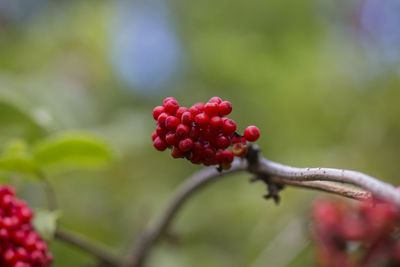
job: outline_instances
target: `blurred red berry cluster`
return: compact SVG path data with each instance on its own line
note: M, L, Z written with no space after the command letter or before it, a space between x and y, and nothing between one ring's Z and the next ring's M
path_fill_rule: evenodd
M254 126L247 127L243 136L237 133L237 128L236 124L233 120L226 117L232 110L231 102L223 101L218 97L213 97L206 103L197 103L188 108L179 105L176 99L172 97L168 97L164 99L162 106L158 106L153 109L153 117L157 122L156 130L152 135L153 145L157 150L163 151L171 147L171 156L174 158L185 158L195 164L214 165L218 165L223 169L229 169L235 156L240 157L244 157L247 152L247 141L254 142L259 138L260 134L259 129ZM232 145L232 150L227 149Z
M52 261L52 256L47 250L47 245L34 230L32 226L31 221L33 214L25 201L16 198L14 189L8 186L1 186L0 189L0 267L45 267L50 265Z
M321 199L316 201L313 207L313 233L317 248L317 259L319 266L328 267L347 267L370 266L400 266L400 240L399 236L400 216L399 210L393 204L377 200L351 204L343 202L325 199Z

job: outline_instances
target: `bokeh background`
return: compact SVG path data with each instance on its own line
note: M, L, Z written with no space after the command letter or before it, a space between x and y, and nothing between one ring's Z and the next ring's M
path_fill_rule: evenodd
M359 170L399 185L400 125L400 2L396 0L308 0L286 1L278 0L258 1L218 0L188 1L174 0L100 1L0 0L0 149L11 139L21 138L30 144L59 132L78 129L93 132L108 141L113 152L113 160L104 168L84 168L47 174L57 193L62 214L59 224L107 244L118 252L125 252L144 226L158 215L178 185L188 176L200 168L182 160L172 160L168 154L154 151L150 137L155 125L150 111L167 96L175 96L181 104L188 106L216 95L232 102L234 109L231 115L242 132L247 125L258 125L262 133L259 143L265 156L273 160L300 167L326 166ZM148 266L207 266L211 267L236 266L311 266L313 261L312 245L308 239L309 206L319 193L288 188L283 192L281 205L261 199L266 190L262 184L248 184L249 175L243 174L219 182L205 189L192 200L179 215L173 228L173 239L165 240L154 249ZM14 173L2 173L1 178L16 185L20 195L36 208L47 207L41 184ZM51 249L55 256L55 267L86 266L94 262L92 257L66 244L53 239Z

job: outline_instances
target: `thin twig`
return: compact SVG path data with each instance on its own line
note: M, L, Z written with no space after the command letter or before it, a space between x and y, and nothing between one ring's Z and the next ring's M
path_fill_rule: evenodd
M230 170L222 172L218 172L215 167L211 167L203 169L197 172L184 182L176 191L173 198L169 203L166 209L156 223L144 231L135 242L133 246L133 252L129 254L126 262L126 266L142 266L151 248L166 231L178 211L194 193L207 184L211 182L233 173L246 170L247 166L246 161L235 161Z
M298 181L280 177L276 177L272 176L274 177L270 177L270 181L274 183L282 184L283 185L287 185L309 189L312 189L322 191L329 193L335 194L346 197L351 199L360 200L366 200L371 199L372 196L370 192L358 189L359 188L353 188L333 182L325 181Z
M96 257L103 263L107 266L111 266L116 267L123 266L120 256L116 255L110 251L110 249L99 243L93 240L88 239L87 237L77 233L58 227L55 233L55 238L61 240L79 248L85 251L90 253Z
M257 150L253 148L253 153L249 153L248 162L239 160L234 161L230 170L219 173L213 168L206 168L196 173L182 184L178 189L159 220L144 231L134 244L133 249L126 261L126 266L131 267L138 267L143 266L150 250L153 246L167 230L177 212L191 196L207 183L228 174L240 171L246 171L257 174L262 174L268 176L271 182L275 183L300 187L328 192L359 200L367 199L371 198L371 192L375 195L396 203L400 205L400 193L392 186L377 179L362 173L354 171L324 168L297 168L284 165L270 161L260 156ZM334 182L348 183L362 187L370 192L358 189L351 186L345 186Z
M91 254L96 257L100 260L100 266L110 266L117 267L122 266L122 260L111 252L109 248L87 237L75 232L61 228L62 227L57 227L54 236L58 239L73 245ZM46 194L49 210L54 211L58 209L58 203L56 194L54 189L52 185L43 172L38 172L37 175L42 182L44 186L44 190Z

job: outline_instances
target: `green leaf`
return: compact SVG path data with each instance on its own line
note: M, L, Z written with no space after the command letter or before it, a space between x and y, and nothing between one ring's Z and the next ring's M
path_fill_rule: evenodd
M42 210L36 210L35 212L35 216L33 219L33 224L35 229L40 235L40 236L46 240L51 240L54 236L55 231L57 226L57 221L61 216L61 212L57 210L56 211Z
M44 134L45 130L42 126L37 123L32 115L32 113L29 108L20 101L12 100L14 99L3 98L4 96L0 94L0 133L1 131L0 140L2 142L10 138L16 138L14 137L23 138L31 141L35 140Z
M0 170L7 171L14 171L24 173L37 173L37 167L33 159L28 150L27 145L23 140L13 140L7 144L6 147L0 157Z
M44 168L48 167L56 170L84 168L95 168L102 167L108 164L112 158L112 154L108 144L101 138L93 134L85 132L64 132L39 141L34 146L33 151L34 157L39 166Z

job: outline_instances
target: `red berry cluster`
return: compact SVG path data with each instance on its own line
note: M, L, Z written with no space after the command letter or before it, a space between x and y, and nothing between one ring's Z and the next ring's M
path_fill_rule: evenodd
M33 229L31 222L33 215L33 213L27 205L25 201L16 198L14 189L8 186L1 186L0 189L0 267L44 267L49 266L52 261L52 255L47 250L47 245Z
M313 207L313 216L314 236L317 246L317 259L319 266L328 267L348 267L371 266L400 266L400 242L398 234L400 223L400 215L399 211L393 204L380 201L365 202L355 205L350 205L346 203L333 201L325 199L322 199L317 201Z
M226 117L232 110L231 102L223 101L218 97L213 97L206 103L197 103L188 108L179 105L176 99L172 97L168 97L164 99L162 106L158 106L153 109L153 117L157 122L156 130L152 135L153 145L157 150L163 151L171 147L171 156L174 158L186 158L195 164L214 165L218 165L223 169L229 169L235 156L240 157L244 157L247 152L247 141L254 142L259 138L260 133L257 127L253 126L247 127L243 136L236 132L237 128L236 124L233 120ZM232 150L227 149L232 145Z

